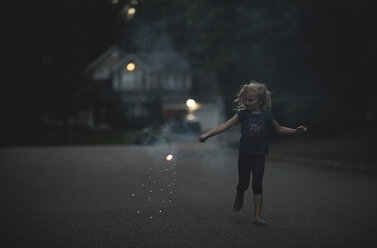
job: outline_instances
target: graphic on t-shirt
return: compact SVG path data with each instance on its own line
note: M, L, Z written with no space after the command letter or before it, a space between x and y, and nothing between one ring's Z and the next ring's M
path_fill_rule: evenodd
M247 119L245 125L243 125L243 131L242 129L244 135L249 136L255 138L261 138L263 135L264 125L264 121L260 119L249 119L248 121Z

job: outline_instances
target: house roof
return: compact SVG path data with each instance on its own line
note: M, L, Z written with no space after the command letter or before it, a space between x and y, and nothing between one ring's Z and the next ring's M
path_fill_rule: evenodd
M112 46L102 54L95 60L87 66L87 70L92 70L106 61L108 61L108 58L116 52L118 56L115 60L115 64L111 65L111 69L114 70L124 67L125 64L131 61L133 61L149 71L157 72L166 71L189 71L190 67L189 63L185 56L176 52L154 52L150 53L128 54L123 51L118 45Z
M119 46L115 45L113 45L103 53L96 59L87 66L87 70L89 70L93 69L98 65L104 62L107 58L113 54L117 53L118 55L118 60L122 60L126 55L124 51Z

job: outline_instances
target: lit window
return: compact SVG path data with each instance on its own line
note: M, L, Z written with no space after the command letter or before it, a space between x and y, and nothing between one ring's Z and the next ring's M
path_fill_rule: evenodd
M142 87L143 76L142 72L134 72L130 73L122 73L122 80L121 78L122 84L122 89L126 90L130 90L141 89Z

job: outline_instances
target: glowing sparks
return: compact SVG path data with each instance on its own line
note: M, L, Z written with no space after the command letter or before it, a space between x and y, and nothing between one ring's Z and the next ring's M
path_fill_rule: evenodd
M139 187L139 192L130 192L132 200L141 199L155 205L155 209L151 211L143 209L136 209L135 214L140 217L150 220L154 219L159 216L163 216L167 215L168 210L166 209L174 202L174 198L176 183L176 166L175 155L179 153L174 154L167 154L166 160L162 157L159 161L160 165L158 168L150 165L146 168L146 174L144 178L144 182L140 182ZM160 162L165 161L164 164Z
M170 155L166 156L166 160L169 161L171 161L173 159L173 155L172 154L168 154Z

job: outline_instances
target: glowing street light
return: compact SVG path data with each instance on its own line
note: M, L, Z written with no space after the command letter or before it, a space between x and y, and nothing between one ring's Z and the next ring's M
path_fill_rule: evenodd
M186 104L188 108L188 110L190 113L198 109L199 107L200 109L200 105L197 103L196 102L196 101L192 99L188 99L186 102Z
M186 101L186 105L190 108L194 108L194 107L196 104L195 100L191 99L189 99Z
M131 17L135 14L136 10L136 9L132 7L130 8L129 8L128 12L128 16Z
M121 14L124 19L124 21L128 21L132 19L136 13L136 8L134 7L132 7L128 4L127 4L122 8L121 13ZM138 4L137 3L133 2L135 3L134 5ZM117 0L112 0L115 1Z

